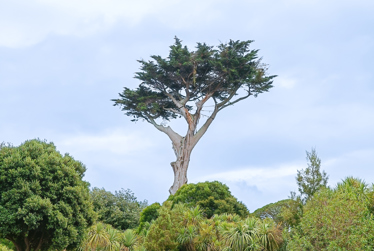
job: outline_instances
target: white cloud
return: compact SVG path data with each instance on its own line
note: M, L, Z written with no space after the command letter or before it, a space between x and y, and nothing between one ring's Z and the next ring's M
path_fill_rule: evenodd
M273 167L248 167L230 171L217 173L203 177L199 177L199 180L218 180L225 183L240 183L244 181L248 186L256 187L259 191L264 192L279 191L280 188L291 187L295 186L293 184L289 184L287 177L295 177L298 170L304 169L304 164L292 164L284 164L279 166Z
M83 134L71 136L64 139L56 143L60 148L67 148L74 152L93 152L104 152L121 155L128 155L143 151L147 149L152 146L151 142L147 137L143 137L140 133L134 132L129 133L119 129L115 129L98 134Z
M14 48L32 45L44 40L48 35L55 34L60 35L87 36L107 29L119 22L123 22L130 27L136 25L145 18L153 18L162 22L166 25L174 28L181 27L191 26L199 22L204 22L218 16L216 12L212 11L212 5L213 1L206 1L202 3L196 1L192 1L187 2L171 0L160 0L156 1L148 0L128 1L116 0L29 0L15 0L0 4L0 46L10 47Z

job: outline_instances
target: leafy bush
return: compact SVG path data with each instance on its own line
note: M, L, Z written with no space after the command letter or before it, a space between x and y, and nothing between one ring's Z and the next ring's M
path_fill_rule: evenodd
M306 203L299 227L290 241L289 246L290 250L372 250L374 237L374 223L373 216L370 211L370 201L366 195L371 192L364 183L357 179L347 178L334 189L325 188L318 192Z
M248 209L246 207L243 203L238 201L231 193L228 187L220 182L217 181L209 182L208 181L195 184L186 184L181 187L175 194L169 196L168 201L173 202L173 205L180 203L183 203L187 205L187 207L194 207L198 205L202 210L209 219L215 214L220 214L225 213L236 214L242 217L245 217L249 215Z
M159 214L158 211L161 207L162 206L158 203L153 203L153 204L143 209L143 210L140 214L139 226L138 231L139 233L145 229L147 224L149 227L149 223L150 223L158 218Z

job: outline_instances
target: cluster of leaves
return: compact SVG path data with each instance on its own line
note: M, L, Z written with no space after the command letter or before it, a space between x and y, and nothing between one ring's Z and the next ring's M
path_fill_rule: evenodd
M36 250L53 248L57 249L72 248L78 245L81 241L86 228L93 224L95 216L89 196L89 183L82 181L86 169L84 165L67 154L63 156L58 152L53 144L38 140L29 140L17 147L1 145L0 154L0 238L11 240L18 250Z
M85 170L84 165L67 154L63 156L58 152L53 144L38 140L29 140L17 147L2 144L0 150L0 251L21 250L54 250L145 251L169 250L182 251L233 251L256 250L260 251L287 250L374 250L374 185L369 186L361 180L350 177L345 179L334 188L327 187L327 175L320 170L320 161L314 150L307 154L308 168L298 172L296 179L299 186L300 195L293 194L290 199L271 203L250 214L244 204L232 196L227 186L218 181L184 185L162 205L155 203L147 207L147 201L139 202L130 190L121 190L113 194L103 189L93 188L90 194L87 182L82 181ZM100 221L94 224L97 215Z
M142 82L137 89L133 90L125 87L123 92L119 94L120 98L111 100L117 105L121 106L128 116L132 116L134 122L141 117L149 122L153 119L161 118L168 121L179 116L175 100L179 102L185 99L189 102L195 102L206 97L213 97L217 102L231 99L242 88L248 96L252 95L256 96L260 93L268 91L272 86L272 79L276 76L266 76L266 68L257 57L258 50L249 50L250 44L254 41L235 41L231 40L227 43L221 44L215 48L204 43L198 43L194 52L182 45L181 39L175 38L175 44L171 46L169 56L165 58L154 55L150 61L140 60L141 70L134 76ZM192 109L187 104L186 109Z
M324 188L315 194L306 204L303 209L303 216L298 226L292 231L290 241L288 245L290 250L373 250L374 230L373 205L372 201L374 194L373 187L369 188L365 183L358 179L348 177L334 189Z
M147 231L149 228L151 223L158 218L159 214L158 210L159 210L161 206L160 204L156 202L151 205L147 207L140 213L139 226L137 231L140 233L144 230Z
M99 222L94 225L87 230L84 240L81 244L78 250L83 251L93 250L104 251L140 251L145 250L138 244L142 243L142 238L135 233L135 231L128 229L124 231L113 228L111 225Z
M156 203L144 209L141 215L140 226L137 232L144 237L143 247L147 250L263 250L278 250L283 241L281 231L282 227L273 220L269 219L262 220L254 217L249 217L249 212L243 203L239 202L231 194L227 186L218 181L193 184L187 184L182 186L175 195L171 195L163 205Z
M111 225L117 229L123 230L130 229L138 227L140 214L147 205L147 201L137 201L137 199L134 195L129 189L117 191L113 194L109 191L107 191L103 188L101 189L97 188L93 188L90 193L90 196L95 210L98 214L98 220Z
M326 187L327 183L327 177L326 173L320 171L320 160L317 156L314 149L311 153L307 152L308 168L298 172L296 179L299 186L300 196L293 193L290 199L269 204L255 211L252 215L261 218L270 218L281 224L284 228L283 236L285 243L282 248L286 250L373 250L374 230L374 185L370 187L362 181L356 178L348 177L340 183L333 189Z
M192 208L180 203L173 206L170 201L167 201L157 209L158 216L156 220L152 220L149 228L143 229L140 233L134 230L128 229L124 231L116 229L110 225L99 222L90 228L86 232L84 240L78 249L81 251L96 250L105 251L156 251L160 250L189 251L204 251L208 250L223 251L240 251L248 250L269 251L278 250L282 245L283 240L280 226L270 219L261 220L254 217L241 218L240 216L233 214L227 214L215 215L209 219L205 217L199 206Z
M243 218L234 214L226 214L215 215L207 219L199 206L191 208L184 204L177 204L173 206L171 202L166 201L158 211L160 216L151 224L144 240L144 247L148 250L226 250L277 250L281 245L283 240L280 226L270 219L262 220L253 217Z
M169 195L168 201L173 202L173 205L180 203L186 204L188 207L192 207L199 206L207 217L210 218L214 215L217 214L227 213L239 215L241 217L245 217L249 215L249 211L244 204L236 199L230 192L228 187L220 182L216 181L210 182L202 182L195 184L186 184L181 187L174 195Z

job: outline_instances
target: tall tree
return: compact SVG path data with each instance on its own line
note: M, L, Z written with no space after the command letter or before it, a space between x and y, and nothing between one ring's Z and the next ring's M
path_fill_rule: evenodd
M221 43L217 47L209 46L204 43L198 43L195 51L190 51L186 46L182 46L181 40L175 37L175 44L171 46L169 55L166 59L159 56L150 56L154 60L149 61L139 60L141 71L134 76L142 82L137 89L133 90L125 87L119 99L113 99L116 105L120 106L126 115L134 117L132 121L143 119L168 136L172 142L172 146L177 160L171 163L174 173L174 182L169 191L173 195L183 184L187 183L187 171L192 150L207 130L219 111L251 96L257 97L258 94L268 91L272 86L272 80L275 76L266 75L267 66L261 62L257 55L258 50L253 50L249 48L252 41L235 41L231 40L227 43ZM183 117L187 124L188 128L185 136L181 136L163 122ZM208 103L212 108L210 114L200 128L198 125L201 118L203 109Z
M321 161L317 154L314 148L310 152L306 151L307 156L306 158L308 162L308 166L305 170L297 171L297 175L296 179L299 191L301 196L304 203L310 199L316 191L323 187L326 187L328 179L326 172L320 170L321 165Z
M89 183L82 181L86 167L80 162L75 160L67 154L61 155L53 144L38 140L29 140L17 147L9 146L3 146L0 150L0 238L11 240L18 251L23 251L55 249L61 250L65 248L71 249L77 246L82 240L86 228L93 224L95 215L92 204L89 198Z

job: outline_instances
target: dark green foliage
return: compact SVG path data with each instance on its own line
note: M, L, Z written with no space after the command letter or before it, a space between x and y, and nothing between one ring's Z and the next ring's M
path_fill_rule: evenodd
M347 178L333 190L328 188L324 188L318 192L308 201L304 207L304 211L299 228L295 229L295 233L289 244L290 250L373 250L374 230L374 221L373 216L370 211L370 201L366 195L372 193L363 182L357 179Z
M161 205L160 204L156 202L145 208L143 210L140 214L140 216L138 232L141 232L145 227L146 223L151 223L152 221L157 219L159 215L158 211L161 207Z
M25 142L18 147L4 146L0 149L0 238L5 238L12 241L18 250L61 249L76 247L81 241L85 229L93 223L95 214L92 208L92 204L89 198L89 183L82 181L86 169L84 165L67 154L63 156L57 151L53 143L48 143L38 140L31 140Z
M171 96L179 102L186 98L186 93L188 93L187 101L196 101L208 95L213 97L217 102L231 99L231 98L240 88L244 89L248 96L252 95L256 96L260 93L268 91L272 86L272 79L276 76L265 76L266 66L260 63L260 61L257 57L258 50L250 50L249 47L252 41L235 41L231 40L227 43L221 44L216 48L209 46L204 43L198 43L195 51L190 51L186 46L182 46L181 40L175 37L175 44L170 47L170 52L168 58L163 58L160 56L151 56L153 61L138 60L141 65L141 72L137 72L135 77L141 81L140 86L134 90L127 88L120 94L120 99L113 99L116 105L120 105L127 115L134 117L133 121L143 118L149 122L153 119L160 118L167 120L179 117L179 113L169 109L179 109ZM192 109L187 104L186 109Z
M310 199L316 191L323 187L326 187L328 179L327 175L324 171L320 172L321 161L318 157L314 148L311 152L306 152L307 156L308 166L305 170L298 171L296 179L298 187L302 200L304 203Z
M208 218L212 217L215 214L229 213L233 214L237 214L242 217L245 217L249 215L248 209L246 207L243 203L238 201L231 193L228 187L220 182L217 181L209 182L208 181L195 184L185 184L177 191L175 195L170 195L167 201L172 201L174 205L178 203L183 203L190 207L200 206L200 207Z
M125 190L115 191L114 195L110 191L106 191L103 187L102 189L97 188L93 188L90 194L94 206L94 210L98 213L99 220L105 223L109 224L118 229L125 230L129 228L136 228L139 223L139 219L141 211L147 206L147 201L137 201L137 199L131 191L132 190Z

